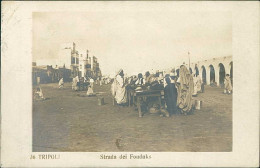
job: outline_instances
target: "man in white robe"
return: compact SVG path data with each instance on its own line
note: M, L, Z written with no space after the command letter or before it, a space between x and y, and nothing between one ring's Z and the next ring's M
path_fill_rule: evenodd
M91 77L89 81L90 81L91 88L93 89L94 85L94 79L92 78Z
M37 88L35 94L36 92L36 99L39 100L40 99L41 100L45 100L44 96L43 95L42 89L39 87Z
M224 93L226 94L230 94L232 91L232 87L231 80L229 74L227 74L224 80Z
M198 74L197 79L197 92L201 92L202 91L201 87L202 85L202 81L200 76Z
M116 100L117 104L123 104L127 102L127 94L125 84L126 86L124 79L124 74L122 69L120 69L120 70L117 74L115 78L114 83L112 86L114 88L112 88L115 100Z
M64 86L64 82L62 77L59 82L59 88L63 88Z
M77 75L74 79L73 77L72 86L72 90L73 90L77 91L78 89L77 83L79 82L79 79Z
M198 81L198 77L197 79L196 74L194 74L193 77L194 90L192 95L195 96L197 96L197 92L198 92L197 88L199 87L197 87Z

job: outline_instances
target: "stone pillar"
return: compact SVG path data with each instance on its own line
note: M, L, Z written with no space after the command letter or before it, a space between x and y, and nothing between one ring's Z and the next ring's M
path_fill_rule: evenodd
M202 76L203 72L203 68L202 67L198 68L199 70L199 75L201 79L202 83L203 81L203 74Z
M210 67L208 65L206 68L205 66L206 72L206 79L207 85L210 85Z
M219 69L220 71L219 65L212 65L214 66L215 74L215 81L217 84L218 87L219 85Z

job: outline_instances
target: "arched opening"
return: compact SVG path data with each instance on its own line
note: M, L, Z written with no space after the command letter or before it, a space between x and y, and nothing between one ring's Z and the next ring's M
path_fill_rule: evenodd
M204 66L200 67L202 68L202 80L205 85L206 83L206 70Z
M195 73L197 77L199 75L199 71L197 66L195 66Z
M192 74L192 70L193 69L189 68L190 74Z
M210 70L210 84L216 83L215 82L215 70L213 66L214 65L211 65L209 66Z
M179 76L179 69L176 70L177 76L178 78Z
M224 81L226 73L225 72L225 68L223 64L221 62L219 65L219 83L220 87L222 87L223 89L224 85Z
M233 62L230 62L230 75L231 83L233 86Z

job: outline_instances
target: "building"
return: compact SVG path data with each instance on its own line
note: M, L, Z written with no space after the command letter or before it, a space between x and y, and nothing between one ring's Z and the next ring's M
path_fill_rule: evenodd
M91 77L95 79L99 78L102 75L100 70L98 61L96 57L95 56L91 57L89 55L89 51L85 49L84 50L80 49L77 48L75 43L71 43L64 43L60 45L59 58L57 62L58 67L63 67L71 70L71 78L76 77L74 76L85 77Z
M91 65L92 77L95 79L97 79L101 77L102 76L101 71L99 67L99 64L97 59L94 55L91 60Z
M32 68L32 79L33 85L38 84L50 83L57 82L62 78L63 78L64 82L70 82L71 80L70 75L71 77L71 70L63 67L55 68L52 67L52 65L46 65L36 66L36 64L34 64L34 66Z
M71 53L71 62L70 69L71 67L72 76L76 76L79 75L79 53L76 49L76 45L73 41L73 47Z
M58 63L58 59L39 59L35 62L37 65L38 66L43 66L50 65L48 66L52 65L50 66L55 67L59 65Z
M96 80L102 76L101 71L99 67L98 59L94 56L90 57L89 55L89 51L87 49L86 51L82 51L80 52L79 61L79 76L82 77L90 77Z
M85 51L83 50L80 51L79 62L79 76L82 77L86 77L87 75L87 64L89 63L88 54L88 50Z
M225 75L228 74L229 74L231 78L231 82L233 83L233 65L232 56L228 56L224 57L220 57L202 61L194 62L190 64L190 72L194 74L200 75L201 78L204 83L208 85L212 83L216 83L219 86L223 86L224 82ZM180 66L176 67L175 68L175 69L178 76ZM188 63L187 65L186 63L186 67L189 67Z
M85 67L86 71L86 77L91 77L92 75L91 61L91 57L89 57L89 53L88 52L90 51L87 50L87 59Z
M70 69L71 71L71 77L75 77L75 76L79 75L79 53L76 49L76 45L73 41L73 43L64 43L60 45L59 58L57 62L58 66L66 69Z

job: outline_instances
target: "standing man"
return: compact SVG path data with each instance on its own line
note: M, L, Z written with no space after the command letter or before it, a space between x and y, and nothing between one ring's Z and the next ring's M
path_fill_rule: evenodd
M120 69L117 74L115 78L114 85L113 85L115 88L114 92L115 96L115 101L116 99L117 104L125 104L127 101L127 94L125 85L126 85L124 78L124 73L122 69Z
M77 88L77 83L76 78L75 76L72 80L72 90L75 90L76 92Z
M196 74L193 74L193 77L194 89L192 96L197 96L198 90L198 79L197 81L198 77L197 79ZM191 75L192 75L192 74L191 73Z
M224 88L225 86L224 91L225 95L226 93L229 94L230 94L232 90L232 86L231 81L229 74L226 74L226 76L224 80Z
M62 77L59 82L59 88L63 88L64 86L64 82Z
M90 77L90 84L92 89L93 89L94 83L94 79Z
M177 84L178 90L177 104L178 108L182 111L180 112L185 115L193 113L194 107L194 105L192 99L192 95L194 91L194 87L193 78L189 71L186 67L185 65L181 65L179 72L179 77L176 84Z

